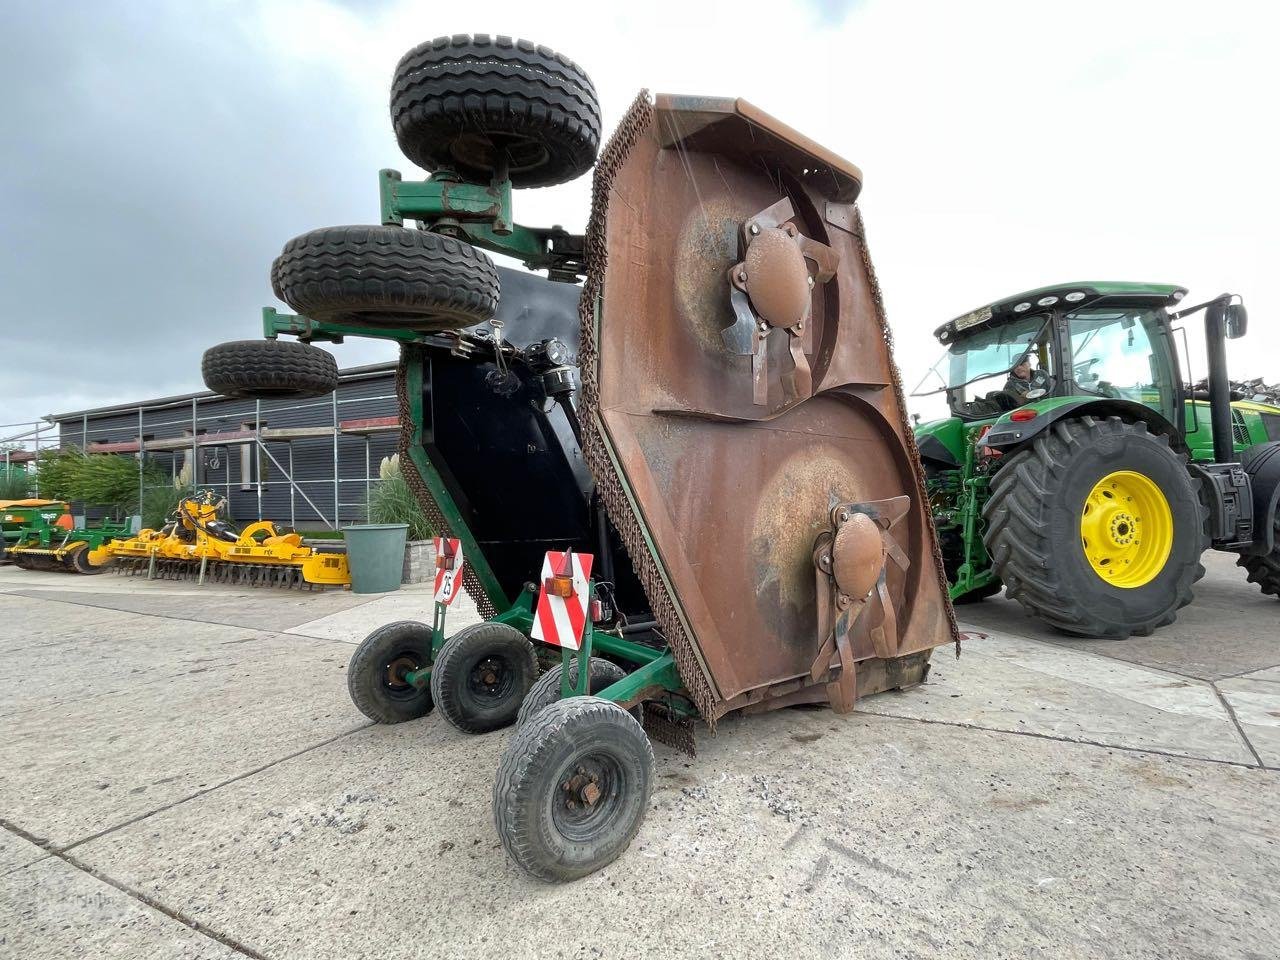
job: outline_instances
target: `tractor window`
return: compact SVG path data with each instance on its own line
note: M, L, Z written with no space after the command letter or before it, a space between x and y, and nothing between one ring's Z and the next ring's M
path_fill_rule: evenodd
M1070 327L1071 359L1075 393L1133 400L1156 409L1172 420L1174 402L1171 363L1166 339L1158 334L1160 323L1159 310L1151 308L1113 308L1099 307L1067 314Z
M1033 370L1048 373L1052 371L1049 347L1049 318L1043 315L1033 315L996 326L965 333L964 338L952 344L932 369L915 393L916 397L946 390L951 409L956 415L968 420L993 417L1018 405L1020 401L1004 392L1011 370L1024 355L1029 353ZM929 390L931 383L938 386Z

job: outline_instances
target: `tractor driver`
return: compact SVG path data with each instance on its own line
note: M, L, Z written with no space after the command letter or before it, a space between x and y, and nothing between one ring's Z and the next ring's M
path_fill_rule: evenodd
M1031 399L1028 394L1033 391L1048 391L1051 383L1050 377L1044 370L1033 369L1031 353L1029 351L1022 355L1010 370L1010 374L1004 388L1004 392L1012 397L1019 406Z

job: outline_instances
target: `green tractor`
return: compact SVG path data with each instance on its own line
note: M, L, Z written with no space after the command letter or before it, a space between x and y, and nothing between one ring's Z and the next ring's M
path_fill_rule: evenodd
M915 430L953 602L980 600L1004 589L1032 615L1069 635L1121 639L1169 624L1192 598L1191 585L1204 574L1200 555L1208 547L1238 553L1238 562L1264 593L1280 597L1280 546L1277 542L1277 497L1280 493L1280 406L1231 400L1224 341L1245 334L1247 311L1233 294L1178 310L1186 290L1172 285L1109 282L1068 284L1033 290L960 316L934 331L946 350L914 395L945 393L951 417L918 424ZM1206 391L1187 387L1180 367L1174 322L1203 310L1209 372Z

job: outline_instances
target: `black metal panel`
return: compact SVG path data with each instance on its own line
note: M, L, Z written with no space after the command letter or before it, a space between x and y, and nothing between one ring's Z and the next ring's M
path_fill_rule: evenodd
M424 371L424 445L506 593L514 597L524 583L537 579L546 551L569 548L596 555L594 577L615 583L618 604L630 617L648 617L647 601L618 538L612 531L602 536L600 524L607 524L594 496L594 485L567 412L545 392L541 376L520 360L508 364L514 378L504 390L498 383L493 355L462 358L443 350L430 350ZM515 270L500 269L503 290L497 317L503 323L503 338L521 349L554 336L577 354L579 288Z

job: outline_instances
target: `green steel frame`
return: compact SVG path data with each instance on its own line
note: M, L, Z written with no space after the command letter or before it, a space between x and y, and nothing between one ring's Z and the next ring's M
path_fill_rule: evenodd
M452 171L440 170L424 181L405 181L397 170L383 169L378 174L381 223L402 226L407 219L419 221L434 231L458 237L482 249L514 257L531 269L547 269L552 279L572 281L583 274L582 238L559 227L531 228L515 224L512 213L512 184L503 177L487 185L465 182ZM645 700L662 698L674 715L696 717L696 708L682 695L683 685L670 650L653 648L588 624L578 650L562 648L562 695L585 695L589 688L588 660L596 653L630 668L626 676L597 695L628 707ZM407 364L406 387L413 430L407 453L439 508L451 534L460 540L465 558L494 608L502 611L488 622L508 624L527 636L531 635L537 589L530 584L515 598L507 597L422 442L424 425L422 363ZM388 339L403 344L436 342L437 338L405 329L344 324L281 313L271 307L262 308L263 337L273 340L284 334L306 342L342 342L348 336ZM433 615L431 653L432 664L446 641L447 606L436 602ZM406 681L421 689L430 682L431 666L405 674ZM570 665L576 660L579 666L576 684L570 682Z
M382 224L400 226L408 219L429 223L432 230L464 239L476 247L514 257L531 269L549 269L554 279L569 279L582 274L582 239L557 226L549 228L530 228L515 223L512 214L512 186L509 179L497 179L487 185L464 182L454 171L438 170L427 181L404 181L398 170L384 169L379 172L379 190Z
M695 715L692 705L679 695L683 687L670 649L661 650L631 641L619 635L589 626L586 630L579 649L561 648L562 663L561 692L564 697L587 694L589 681L588 663L593 653L599 653L632 666L628 675L596 695L626 706L666 694L677 695L669 698L668 706L681 715ZM511 626L527 636L532 632L536 589L525 589L506 610L487 621ZM445 630L448 606L438 601L435 605L432 632L431 658L433 663L447 639ZM405 681L420 689L429 685L431 672L429 667L405 673ZM576 660L578 664L576 684L570 682L570 666ZM594 596L594 582L590 586L590 595Z
M990 480L986 474L975 474L977 445L970 436L965 445L965 463L959 474L961 485L957 520L960 528L964 554L963 562L957 568L955 581L949 588L950 598L954 600L988 585L996 580L986 548L978 529L981 518L981 508L988 496Z

